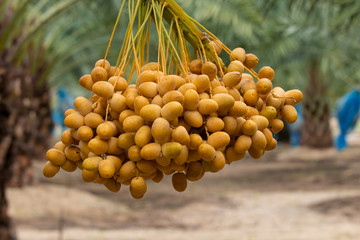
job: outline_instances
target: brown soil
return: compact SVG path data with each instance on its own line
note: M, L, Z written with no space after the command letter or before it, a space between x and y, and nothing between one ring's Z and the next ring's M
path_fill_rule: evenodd
M339 153L332 149L314 150L303 148L290 148L283 146L277 150L269 153L260 160L245 159L232 164L216 174L209 173L199 182L190 182L185 193L177 193L172 189L169 176L159 184L150 182L144 199L134 200L130 197L127 187L123 185L120 193L110 193L103 186L81 182L80 172L70 174L62 172L53 179L46 179L40 176L43 162L38 162L35 166L39 181L35 186L18 189L9 189L10 211L16 222L20 240L61 239L72 240L95 239L131 239L253 239L265 240L282 239L297 240L360 239L360 147L354 147Z
M327 200L311 205L311 208L321 213L326 214L332 215L337 214L341 214L353 220L358 221L360 220L360 196L356 196L352 197L348 197L337 199L339 198Z

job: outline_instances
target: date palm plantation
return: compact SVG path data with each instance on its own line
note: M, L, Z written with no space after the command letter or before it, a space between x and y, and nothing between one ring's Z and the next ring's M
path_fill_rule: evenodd
M9 184L20 186L31 183L32 175L31 161L42 155L49 142L51 125L49 99L49 86L76 86L80 75L90 70L93 64L93 59L99 59L103 54L117 13L122 1L118 0L106 1L86 0L41 1L31 0L0 0L0 166L0 239L8 240L16 238L8 213L5 189ZM241 46L256 54L262 61L258 66L271 65L276 71L275 84L281 84L286 89L297 87L305 92L303 105L305 122L302 132L302 143L314 147L326 147L332 144L331 134L329 126L330 111L336 98L350 89L359 85L360 79L359 61L360 39L360 2L355 0L343 1L315 1L296 0L289 2L277 0L266 1L234 0L179 0L178 3L193 17L221 39L230 48ZM125 28L125 23L119 26Z

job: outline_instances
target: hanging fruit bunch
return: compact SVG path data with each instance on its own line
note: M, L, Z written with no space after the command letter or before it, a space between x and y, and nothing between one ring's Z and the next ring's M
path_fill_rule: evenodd
M242 159L247 151L253 159L258 159L267 151L273 150L278 145L274 135L284 128L283 120L291 124L297 120L297 113L293 105L302 100L302 93L298 90L285 91L280 87L274 87L272 83L275 73L271 67L264 66L257 73L252 69L260 63L256 55L246 52L243 48L229 49L215 36L190 17L172 0L128 0L123 2L104 59L98 60L90 74L82 76L79 81L81 86L92 92L90 99L79 96L74 101L74 109L70 109L65 112L64 124L69 128L63 132L61 139L46 155L48 161L44 167L43 174L47 177L53 177L61 169L70 172L81 169L83 181L103 184L111 191L116 192L120 190L121 185L130 185L130 194L137 199L142 198L147 190L146 179L159 183L165 175L172 175L172 183L175 190L181 192L186 189L188 181L200 180L206 172L216 172L222 169L225 165ZM125 2L128 7L129 23L116 65L112 66L106 59ZM149 50L150 30L153 26L157 34L158 45L157 54L157 62L149 62ZM231 63L226 67L219 55L223 49L228 55ZM136 79L134 85L130 82L132 78Z

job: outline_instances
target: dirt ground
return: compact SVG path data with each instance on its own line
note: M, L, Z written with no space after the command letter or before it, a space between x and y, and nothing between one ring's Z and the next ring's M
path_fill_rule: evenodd
M36 185L19 189L8 189L10 212L15 221L19 240L136 240L148 239L167 240L193 239L220 240L244 239L249 240L335 240L360 239L360 146L352 147L342 152L337 152L333 149L315 150L304 148L290 148L283 146L277 150L269 153L260 160L245 159L226 167L216 174L206 174L202 180L189 183L188 188L184 193L177 193L172 189L169 176L159 184L149 183L147 195L141 200L134 200L130 197L127 187L123 186L119 193L110 193L103 186L86 183L82 183L80 173L62 173L51 179L46 179L41 176L41 167L44 162L35 163L38 181Z

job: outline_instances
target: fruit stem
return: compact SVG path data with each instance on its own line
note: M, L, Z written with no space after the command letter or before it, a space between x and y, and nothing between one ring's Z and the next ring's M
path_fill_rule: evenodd
M193 19L187 15L183 9L173 0L156 0L163 4L166 2L168 4L164 11L164 15L163 16L169 24L174 17L178 17L178 21L179 27L182 31L185 38L193 47L195 49L200 49L205 48L202 50L206 53L206 57L224 71L227 70L223 62L218 63L217 58L217 54L213 52L209 42L203 38L203 34L195 24Z
M103 65L105 66L105 62L111 45L114 35L116 29L122 12L124 5L126 1L127 0L123 0L123 2L119 11L114 27L108 44L106 52L104 57L104 61Z

